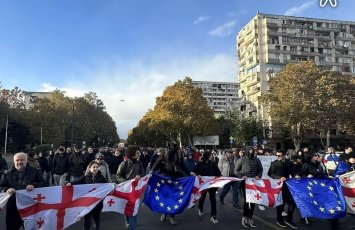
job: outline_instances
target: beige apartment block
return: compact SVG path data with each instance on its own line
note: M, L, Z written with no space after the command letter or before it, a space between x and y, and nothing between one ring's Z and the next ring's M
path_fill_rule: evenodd
M229 113L239 108L240 106L240 99L238 95L239 88L239 84L235 82L223 82L201 81L191 81L194 86L202 89L203 97L207 100L208 105L214 112L215 117L225 116L229 116Z
M354 62L355 56L355 22L332 20L287 16L258 13L237 35L237 49L239 60L239 81L240 85L239 94L242 100L241 112L246 116L258 116L264 120L268 120L266 112L259 101L261 95L268 91L268 83L270 79L288 63L295 63L306 60L312 60L323 69L338 71L349 74L355 74L355 68Z

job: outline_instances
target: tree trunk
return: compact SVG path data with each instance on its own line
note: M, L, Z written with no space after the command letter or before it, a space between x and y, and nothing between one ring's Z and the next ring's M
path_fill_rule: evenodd
M326 141L326 151L330 146L330 130L328 127L326 137L327 138Z
M181 134L179 131L178 136L179 147L182 148L182 142L181 138Z
M301 124L299 121L297 124L296 130L296 134L294 138L293 139L294 144L296 153L299 149L300 151L301 141Z

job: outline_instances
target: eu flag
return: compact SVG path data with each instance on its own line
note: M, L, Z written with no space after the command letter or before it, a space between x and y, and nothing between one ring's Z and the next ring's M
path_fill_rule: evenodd
M189 203L195 179L194 176L185 177L181 178L173 178L162 176L157 174L153 174L149 180L146 188L144 202L151 210L157 212L169 215L181 213Z
M309 217L313 217L323 219L337 219L345 216L346 212L345 200L343 194L340 182L338 178L330 179L332 178L321 178L323 179L315 178L304 178L302 179L290 179L286 180L287 185L301 214L302 218Z

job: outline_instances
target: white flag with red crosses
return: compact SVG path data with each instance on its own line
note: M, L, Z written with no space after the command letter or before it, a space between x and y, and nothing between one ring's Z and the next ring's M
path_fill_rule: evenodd
M80 220L84 216L88 213L108 194L114 189L114 183L103 183L101 184L88 184L69 186L60 186L37 188L30 192L23 190L16 191L16 202L21 217L24 221L25 230L33 229L50 230L56 229L61 230Z
M241 181L242 179L231 177L224 177L204 176L199 176L201 177L196 176L195 179L194 185L188 207L189 208L193 207L197 202L201 196L201 192L202 192L207 189L212 188L220 188L224 186L224 185L233 181Z
M353 171L348 173L347 173L340 176L340 179L344 196L346 203L347 212L355 214L355 171Z
M253 178L249 178L245 180L246 198L246 202L253 203L269 207L275 207L280 205L283 203L282 196L282 186L283 182L279 180L271 179L263 179L257 180Z
M139 208L140 203L140 199L151 175L150 174L143 177L138 180L134 180L134 179L118 184L114 190L104 199L104 203L103 212L107 212L111 211L120 213L129 216L133 216L137 215Z
M11 195L5 192L6 193L0 193L0 211L3 209Z

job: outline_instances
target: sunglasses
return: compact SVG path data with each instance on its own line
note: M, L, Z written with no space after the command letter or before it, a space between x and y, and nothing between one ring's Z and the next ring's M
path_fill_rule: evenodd
M276 155L276 157L282 157L284 155Z
M103 160L103 158L100 157L98 158L95 159L102 160Z

